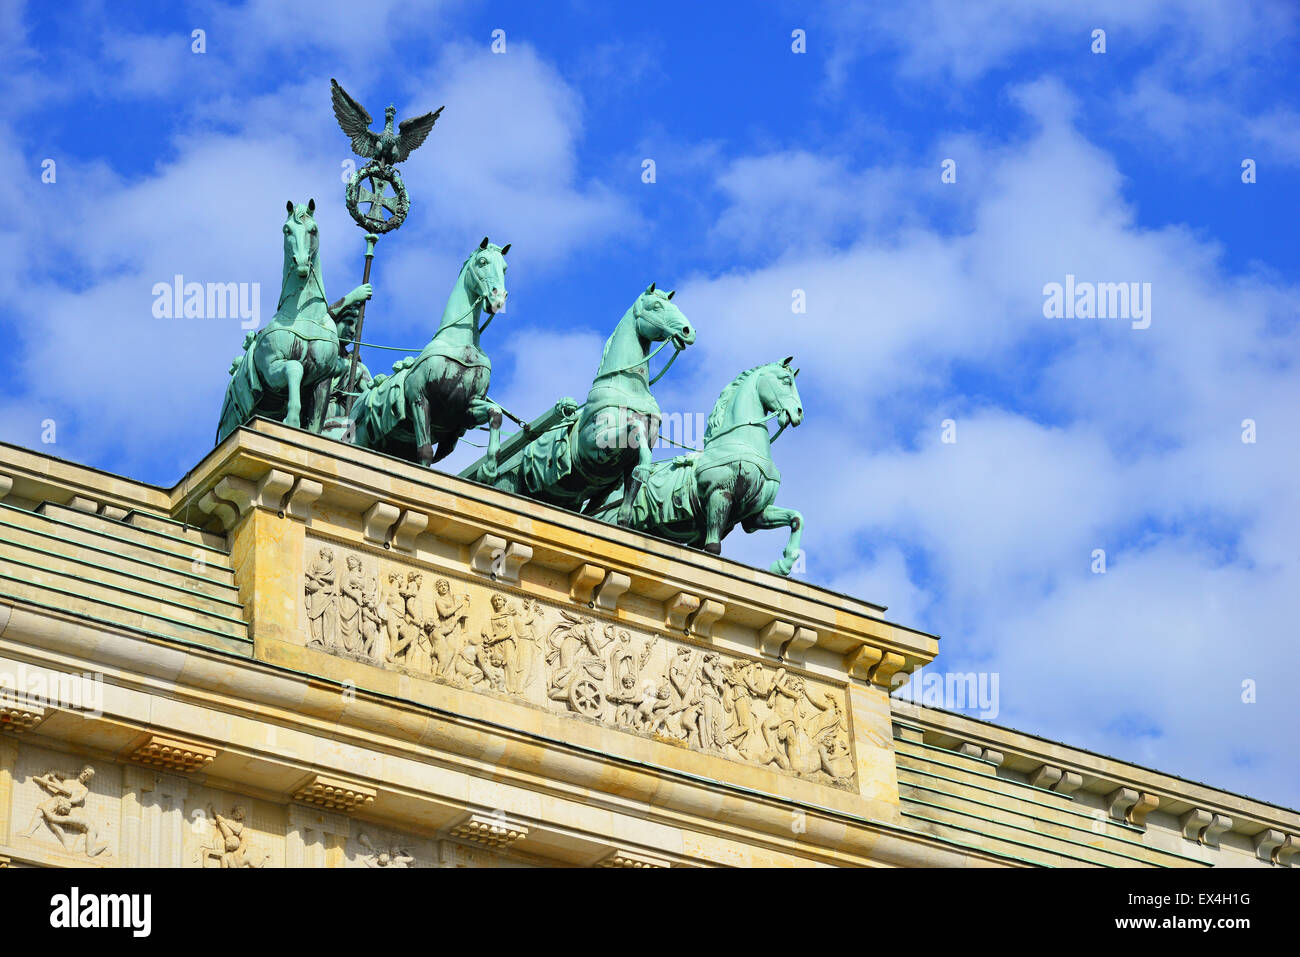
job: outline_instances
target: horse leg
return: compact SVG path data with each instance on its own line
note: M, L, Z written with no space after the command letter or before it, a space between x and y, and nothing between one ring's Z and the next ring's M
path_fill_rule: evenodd
M633 418L629 424L629 440L638 453L638 463L626 474L624 494L617 517L617 524L627 528L631 522L634 499L649 475L652 454L645 424L640 418Z
M802 514L795 510L774 505L770 505L745 524L745 532L789 526L791 531L781 559L771 564L768 570L788 577L799 554L803 523Z
M432 432L432 426L430 418L430 407L427 399L422 395L412 402L410 408L415 439L417 459L422 466L431 466L434 459L431 436Z
M303 406L302 413L306 428L313 433L319 434L323 428L328 407L329 397L333 377L327 374L320 379L308 391Z
M287 406L284 424L297 428L301 428L302 399L301 394L301 388L304 372L302 362L295 360L285 359L283 363L283 370L287 385Z
M731 490L721 484L713 488L704 499L705 511L705 539L702 550L716 555L721 553L721 541L732 504Z
M469 407L472 425L488 424L489 430L489 439L483 466L480 472L481 479L487 484L493 484L497 476L497 459L500 443L500 430L503 412L493 403L484 399L474 399Z

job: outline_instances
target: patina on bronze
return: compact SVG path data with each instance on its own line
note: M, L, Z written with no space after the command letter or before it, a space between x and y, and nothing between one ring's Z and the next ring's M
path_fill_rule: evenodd
M358 225L367 230L363 283L369 283L375 245L380 234L399 229L409 210L409 195L395 164L404 160L426 140L443 108L400 122L397 133L392 128L397 109L391 104L385 109L385 126L379 134L370 130L372 119L369 113L332 78L331 85L334 114L343 132L349 136L353 152L370 162L353 172L346 187L345 200L348 211ZM366 307L363 302L357 315L343 405L350 412L357 390L357 366ZM393 195L389 196L385 187L392 187Z

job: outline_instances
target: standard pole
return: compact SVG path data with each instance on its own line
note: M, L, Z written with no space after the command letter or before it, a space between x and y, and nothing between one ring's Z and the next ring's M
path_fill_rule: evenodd
M353 341L348 379L347 397L345 408L350 413L356 396L358 357L362 336L366 303L363 299L360 305ZM374 253L375 244L379 237L374 233L367 233L365 239L367 244L363 277L363 284L369 283Z

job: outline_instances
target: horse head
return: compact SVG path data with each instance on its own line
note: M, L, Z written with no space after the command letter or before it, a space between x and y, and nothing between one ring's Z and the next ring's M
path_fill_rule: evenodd
M695 334L684 314L671 301L675 291L665 292L655 289L655 284L651 283L647 290L638 297L633 307L637 334L648 341L662 341L670 339L679 351L695 342Z
M778 425L784 426L789 425L797 427L803 420L803 411L796 381L799 370L789 368L793 357L788 357L782 362L769 364L761 369L755 388L765 413L777 412Z
M504 314L507 294L505 282L506 263L504 258L511 245L500 246L490 243L488 237L484 237L478 248L474 250L465 265L467 291L471 301L482 300L486 311L491 315Z
M288 217L283 227L284 239L285 274L287 278L289 267L293 266L299 279L307 279L317 262L319 254L319 241L318 230L314 217L315 204L313 198L305 205L295 205L291 200L286 202Z

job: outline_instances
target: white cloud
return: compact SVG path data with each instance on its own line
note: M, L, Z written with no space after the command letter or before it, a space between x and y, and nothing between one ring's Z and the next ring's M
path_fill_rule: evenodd
M785 478L778 502L805 512L809 576L893 607L889 616L944 633L940 669L1000 671L1004 722L1271 799L1295 802L1297 742L1274 732L1294 722L1288 688L1300 677L1287 604L1300 576L1300 509L1293 493L1300 433L1288 412L1300 399L1294 289L1272 277L1227 275L1217 245L1181 227L1150 231L1136 225L1115 163L1072 126L1072 102L1054 82L1020 89L1016 97L1039 125L1024 141L981 152L986 175L961 187L970 191L969 229L952 234L917 227L885 241L869 234L841 252L811 243L760 269L693 279L677 296L701 330L685 400L705 408L727 377L745 366L795 352L808 420L774 448ZM1126 320L1044 320L1042 286L1070 274L1091 280L1153 283L1152 327L1135 331ZM729 537L723 552L764 566L780 549L785 532ZM824 176L818 192L850 203L877 171L844 169L838 180ZM760 201L727 213L777 231L783 211ZM1253 705L1242 704L1239 684L1249 677L1272 689ZM1241 443L1241 420L1268 422L1258 444ZM808 316L790 314L790 289L808 290ZM1108 552L1105 576L1090 571L1094 548ZM939 440L944 418L957 420L957 443Z

